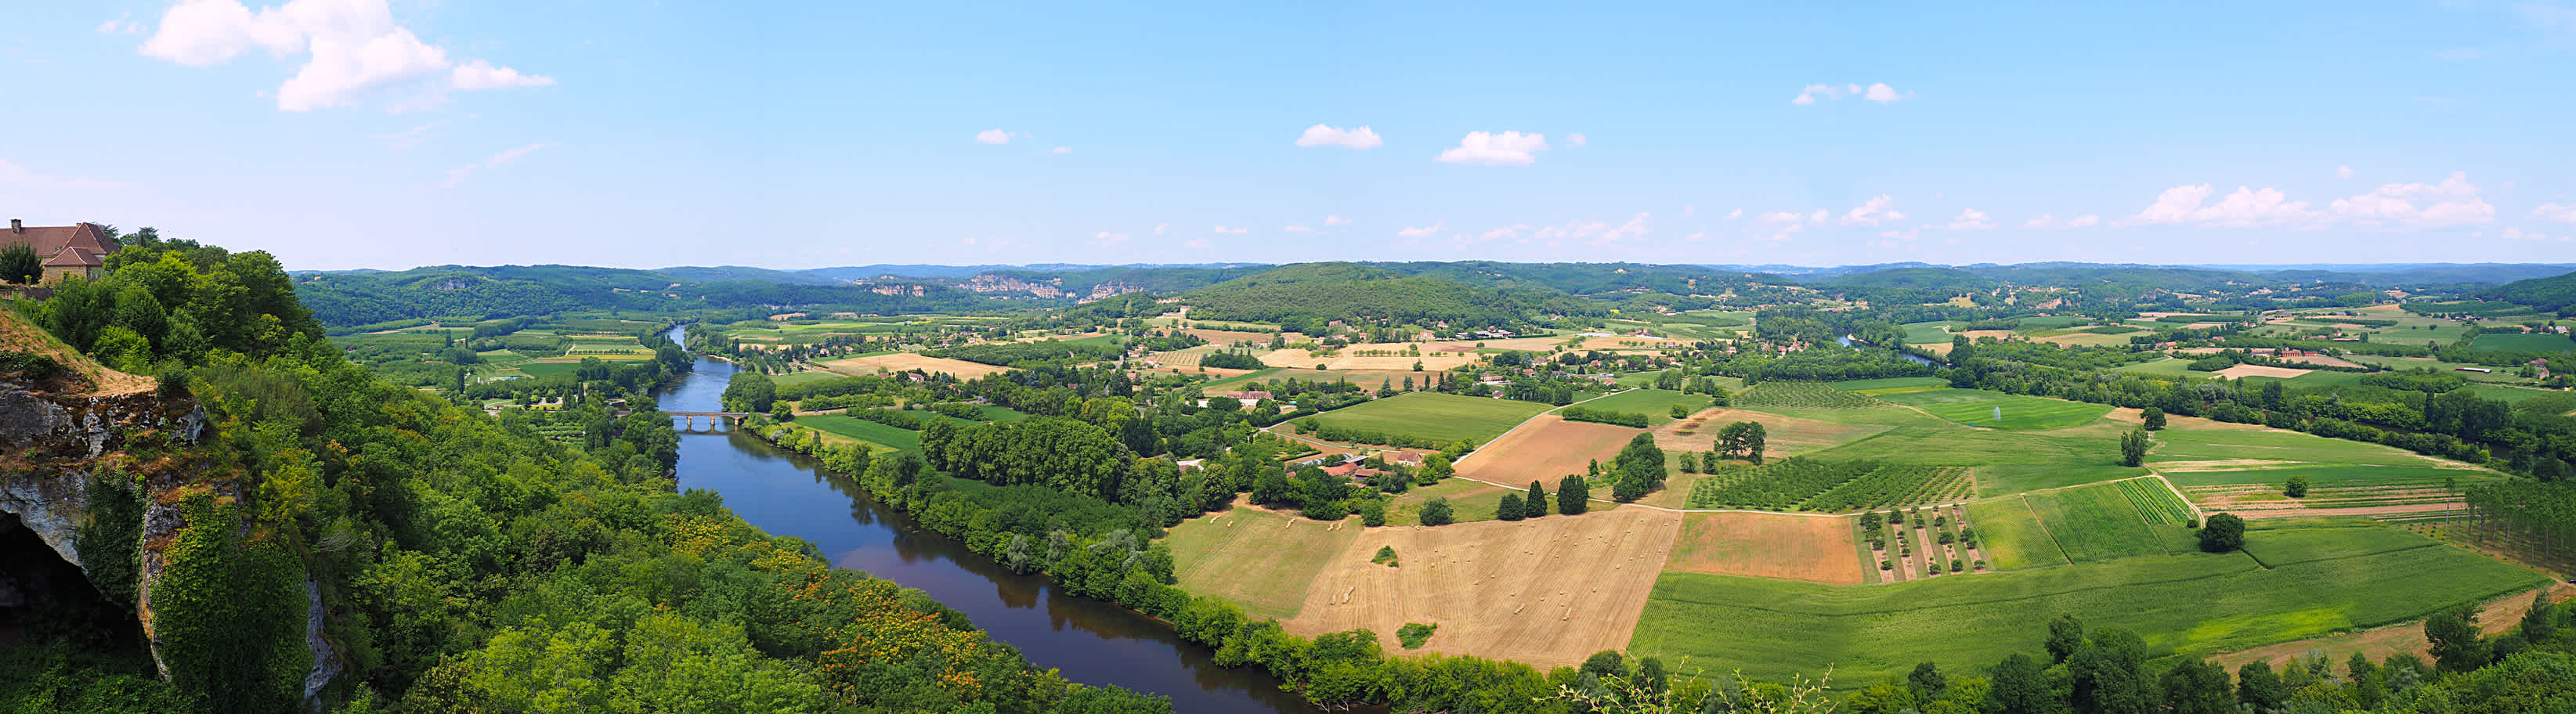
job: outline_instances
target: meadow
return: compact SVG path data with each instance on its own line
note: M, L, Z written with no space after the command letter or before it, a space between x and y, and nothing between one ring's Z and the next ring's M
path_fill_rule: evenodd
M2191 531L2176 525L2150 525L2137 507L2117 484L2103 483L2026 495L2041 524L2066 557L2076 563L2105 562L2130 556L2182 554L2196 549L2196 540Z
M1550 409L1549 405L1522 401L1471 397L1427 392L1415 392L1374 400L1311 417L1322 424L1369 432L1406 436L1446 443L1464 440L1481 444L1491 440L1531 417Z
M1238 508L1189 519L1171 529L1165 540L1172 549L1176 576L1191 592L1220 596L1243 606L1246 612L1257 617L1293 618L1298 614L1307 591L1332 558L1344 554L1363 529L1355 522L1319 522L1252 508Z
M915 451L919 449L919 432L837 414L800 417L794 423L815 429L822 432L841 436L896 450Z
M1689 411L1696 411L1711 405L1712 399L1703 395L1656 389L1638 388L1621 392L1583 403L1584 408L1598 410L1642 414L1646 416L1650 427L1673 421L1670 412L1672 407L1678 405Z
M1883 400L1920 409L1938 417L1974 426L2012 430L2053 430L2090 423L2109 411L2109 406L2103 405L1968 389L1941 389L1929 391L1913 391L1877 394Z
M2471 344L2471 349L2482 351L2562 352L2576 351L2576 341L2565 335L2546 333L2486 333L2478 336Z
M2084 426L2046 431L1978 429L1902 407L1884 404L1867 409L1764 409L1787 416L1844 425L1868 434L1839 445L1807 452L1811 456L1828 459L1865 459L1926 465L1969 467L1979 497L2142 476L2146 470L2118 466L2118 441L2122 426L2101 419Z
M1741 669L1746 675L1776 680L1832 669L1838 686L1856 688L1902 675L1918 662L1933 661L1948 672L1977 671L2012 653L2040 654L2047 619L2071 613L2090 627L2115 626L2138 632L2154 650L2196 656L2412 620L2453 604L2486 600L2543 583L2539 573L2443 545L2285 563L2267 568L2245 553L2148 555L2103 562L1855 587L1668 571L1656 583L1630 646L1630 651L1720 672ZM2346 529L2318 529L2293 533L2256 532L2248 539L2280 538L2287 549L2367 551L2388 545L2384 534Z
M1967 505L1966 510L1991 570L2013 570L2071 563L2038 519L2026 497L2014 496L1973 502Z
M1765 381L1735 395L1732 403L1745 407L1775 407L1809 409L1846 409L1872 406L1880 403L1867 396L1841 390L1822 382L1784 381Z

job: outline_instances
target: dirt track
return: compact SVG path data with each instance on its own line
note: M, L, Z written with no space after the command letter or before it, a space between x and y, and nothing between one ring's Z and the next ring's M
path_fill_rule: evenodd
M1573 664L1598 651L1625 648L1656 578L1664 566L1681 524L1680 514L1641 508L1622 508L1572 517L1556 516L1521 522L1488 521L1435 527L1368 528L1308 589L1299 616L1285 624L1292 633L1311 635L1366 627L1377 633L1388 652L1404 652L1393 634L1408 621L1439 624L1439 630L1422 650L1523 661L1543 669ZM1382 545L1394 548L1402 566L1391 568L1369 562Z

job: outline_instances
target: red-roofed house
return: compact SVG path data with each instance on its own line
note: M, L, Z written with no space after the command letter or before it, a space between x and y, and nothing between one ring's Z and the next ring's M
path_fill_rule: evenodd
M42 260L43 271L40 282L55 283L75 274L91 281L99 278L105 256L116 249L114 242L109 240L101 226L84 222L73 226L51 227L25 227L20 219L11 219L8 232L0 234L0 246L29 245Z

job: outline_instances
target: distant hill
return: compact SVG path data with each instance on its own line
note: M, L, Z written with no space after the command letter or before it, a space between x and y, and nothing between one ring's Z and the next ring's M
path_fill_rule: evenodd
M979 308L990 300L943 285L916 285L882 294L868 286L768 279L697 280L683 276L738 276L761 269L683 269L680 275L662 271L553 265L472 267L448 265L389 272L296 274L296 295L325 325L346 326L416 318L489 319L550 314L571 310L614 310L644 312L738 309L747 314L767 314L778 309L810 309L882 313Z
M1192 307L1192 318L1227 319L1278 323L1292 331L1311 331L1332 320L1377 319L1424 324L1447 323L1454 327L1502 327L1535 323L1550 315L1596 315L1608 312L1602 305L1546 288L1480 288L1437 277L1409 275L1366 265L1339 262L1299 264L1267 270L1184 293L1180 299Z
M2566 312L2576 305L2576 271L2551 277L2520 280L2482 292L2479 297L2525 305L2542 312Z

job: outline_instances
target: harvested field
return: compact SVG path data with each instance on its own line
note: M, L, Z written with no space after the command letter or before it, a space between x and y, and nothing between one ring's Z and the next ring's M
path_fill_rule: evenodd
M1537 480L1552 491L1560 477L1585 473L1591 461L1609 462L1627 442L1643 430L1613 425L1566 421L1554 414L1544 414L1533 418L1513 431L1471 454L1458 467L1457 476L1509 485Z
M2355 363L2338 358L2322 355L2302 355L2301 356L2282 358L2287 361L2328 366L2358 368L2362 366Z
M1356 519L1328 523L1286 515L1238 503L1233 509L1190 519L1171 529L1166 540L1172 548L1179 583L1192 592L1218 596L1243 605L1250 615L1286 618L1298 615L1304 591L1331 559L1345 553L1363 530Z
M1833 584L1859 584L1864 580L1860 562L1853 557L1856 547L1852 518L1826 517L1766 513L1687 513L1666 569L1677 571L1774 578Z
M947 373L963 379L972 379L1010 370L1005 367L953 359L931 357L914 353L891 353L835 360L819 363L822 367L855 374L871 374L881 371L905 371L920 369L935 373Z
M1437 527L1392 527L1365 530L1305 591L1305 606L1285 626L1292 633L1309 636L1366 627L1378 633L1386 651L1401 650L1393 634L1407 621L1439 625L1439 634L1423 649L1448 654L1467 654L1523 662L1544 669L1575 664L1596 651L1625 649L1681 525L1680 514L1644 509L1619 509L1572 517L1552 516L1532 521L1471 523ZM1379 547L1392 547L1402 565L1391 569L1368 561Z
M1716 431L1727 424L1740 421L1761 423L1766 431L1766 458L1780 458L1794 456L1840 445L1889 430L1894 427L1886 425L1837 423L1742 409L1713 408L1700 411L1685 419L1667 423L1653 430L1658 446L1667 450L1707 451L1712 449Z
M1183 329L1178 332L1195 336L1215 345L1231 345L1235 343L1248 341L1264 344L1277 337L1276 333L1253 332L1209 329Z
M2294 378L2307 374L2308 370L2247 364L2241 364L2214 373L2214 374L2234 379L2249 377L2270 377L2287 379Z

